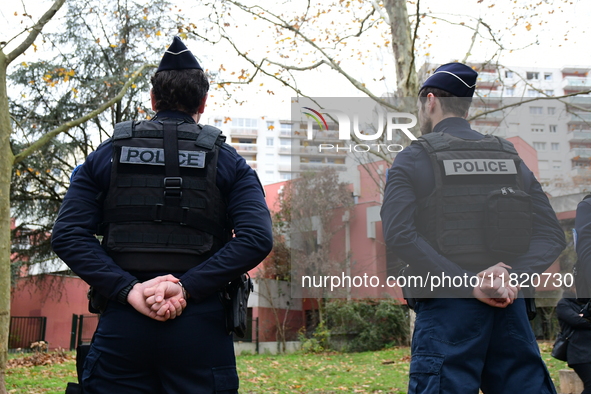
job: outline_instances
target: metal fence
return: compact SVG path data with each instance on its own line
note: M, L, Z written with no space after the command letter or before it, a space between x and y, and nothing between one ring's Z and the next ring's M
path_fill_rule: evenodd
M13 317L10 318L8 349L29 349L31 344L31 343L45 340L47 317Z
M95 314L83 315L79 315L73 314L72 320L72 324L70 346L70 350L74 350L80 345L85 345L90 344L93 336L98 324L99 315Z

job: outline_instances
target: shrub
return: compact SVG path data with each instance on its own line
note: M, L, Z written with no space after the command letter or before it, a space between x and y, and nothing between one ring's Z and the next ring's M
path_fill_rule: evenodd
M335 350L354 352L363 351L373 351L393 346L406 344L409 336L409 321L407 308L394 300L376 300L367 299L355 301L334 300L326 304L325 314L328 328L330 333L330 347Z

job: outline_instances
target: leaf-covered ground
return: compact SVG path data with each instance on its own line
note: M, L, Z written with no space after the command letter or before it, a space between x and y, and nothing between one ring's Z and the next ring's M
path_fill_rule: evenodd
M406 393L410 357L408 348L402 347L382 351L344 354L339 353L321 354L266 355L244 355L237 358L240 380L241 394L296 393ZM63 394L68 381L76 381L74 354L70 352L53 352L45 354L11 355L7 375L7 389L10 394ZM566 367L564 363L550 357L551 343L541 341L540 346L544 359L556 384L558 384L558 370Z

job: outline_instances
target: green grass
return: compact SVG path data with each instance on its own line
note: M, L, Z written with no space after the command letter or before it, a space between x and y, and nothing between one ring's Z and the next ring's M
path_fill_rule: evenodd
M340 353L320 354L266 355L245 355L237 357L238 369L240 377L241 394L291 393L406 393L409 365L409 349L402 347L382 351L344 354ZM64 394L67 381L76 381L75 362L71 358L64 363L33 367L12 367L7 372L7 389L10 394L35 394L39 393ZM550 355L551 343L541 341L542 356L548 367L554 381L558 386L558 371L566 367L566 363L553 359ZM8 358L18 358L24 355L12 355Z

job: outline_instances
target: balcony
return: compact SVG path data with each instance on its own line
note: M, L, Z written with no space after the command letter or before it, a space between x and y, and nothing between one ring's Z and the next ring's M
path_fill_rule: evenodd
M239 154L245 153L249 153L253 154L257 153L258 149L258 148L257 144L239 143L232 143L231 145L236 149Z
M591 89L591 81L586 77L582 77L568 76L563 79L562 87L566 91L582 91Z
M591 148L575 148L570 150L568 154L568 158L571 160L590 160L591 158Z
M321 171L328 168L332 168L338 171L346 171L347 167L345 164L323 163L300 163L300 169L304 171Z
M284 138L289 138L293 137L293 133L292 130L285 130L281 129L279 135L279 137Z
M579 141L583 142L583 141L587 142L591 141L591 131L574 131L570 137L569 142L574 142Z
M293 150L296 149L289 146L280 146L278 149L278 153L280 154L284 154L291 155Z
M571 170L570 175L573 177L578 177L591 178L591 168L589 167L576 167L572 169Z
M257 168L257 161L250 160L246 160L246 162L252 169L256 170Z
M576 113L571 113L570 116L569 124L574 123L591 123L591 112L574 112Z
M253 129L237 128L233 128L231 129L230 130L230 136L233 137L257 137L258 135L258 129Z
M324 148L321 152L318 145L313 145L309 146L299 146L299 152L296 150L295 154L299 153L300 155L305 156L327 156L325 155L334 156L346 156L349 150L341 149L337 152L336 148L332 149Z
M477 83L477 87L480 89L487 88L491 88L499 85L500 83L497 73L489 72L482 72L478 74Z

